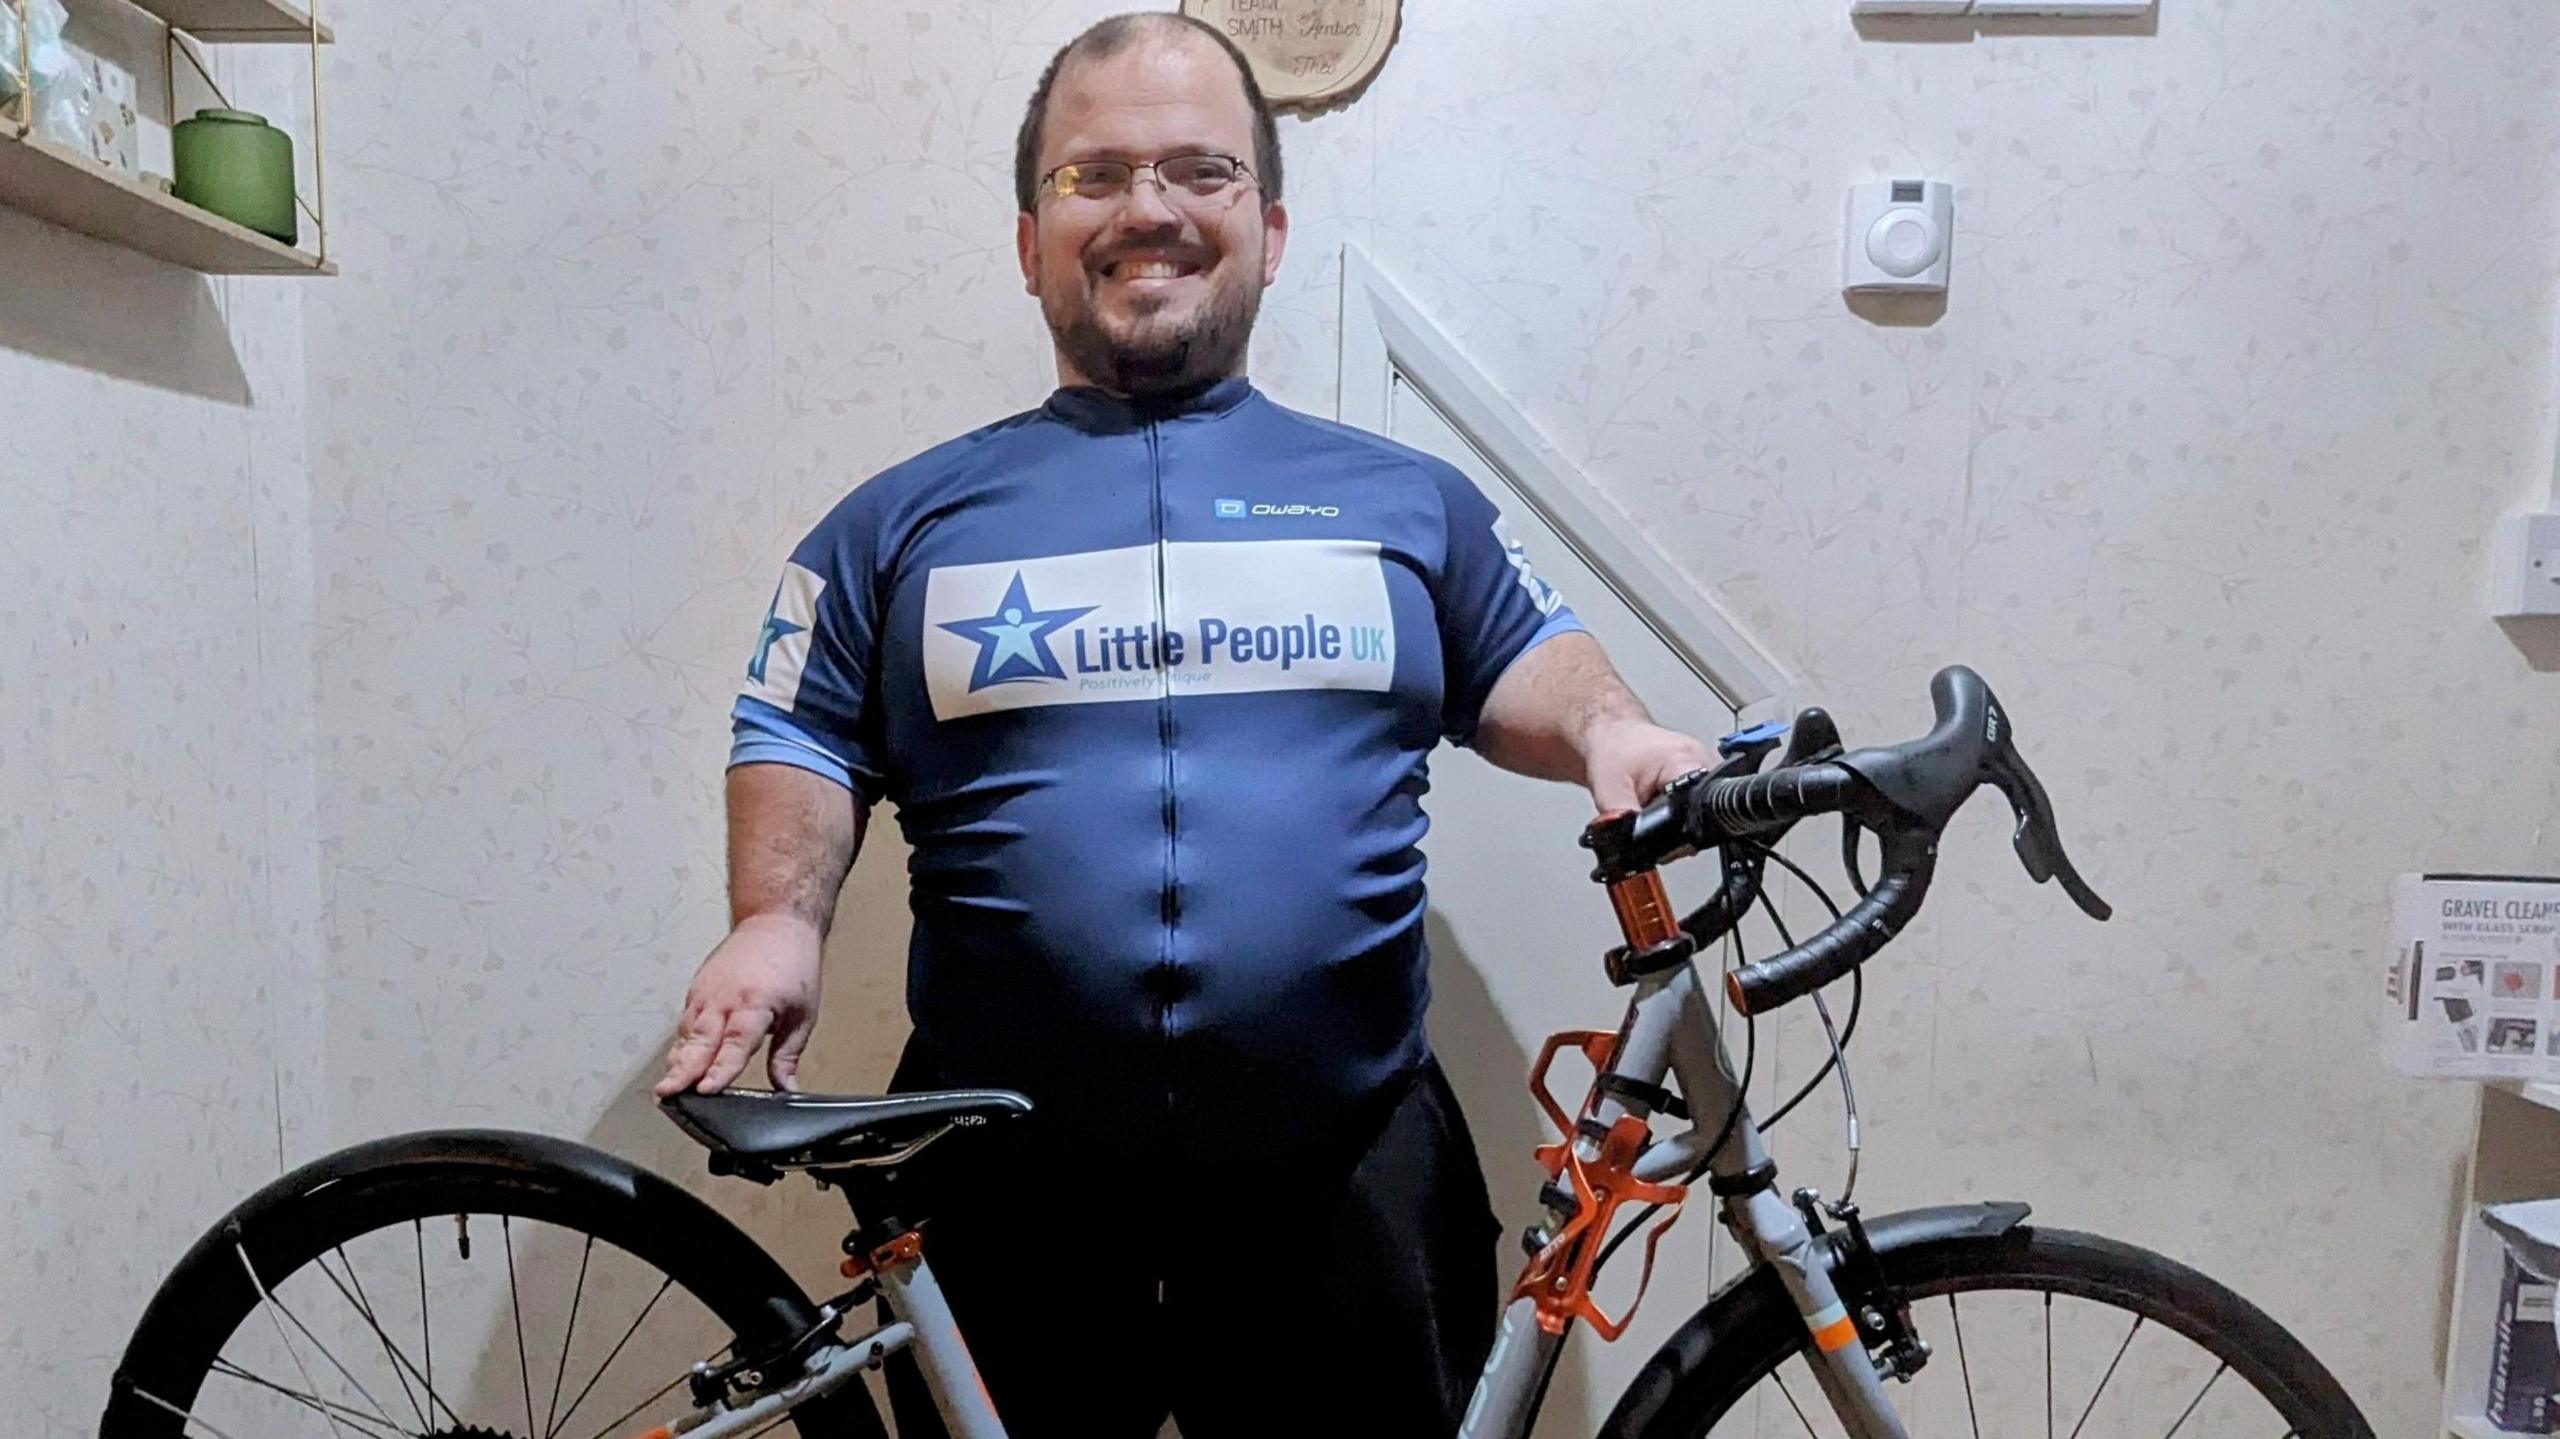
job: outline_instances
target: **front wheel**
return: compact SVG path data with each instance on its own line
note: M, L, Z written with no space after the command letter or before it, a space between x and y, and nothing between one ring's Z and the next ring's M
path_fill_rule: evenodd
M1942 1234L1897 1240L1891 1218L1873 1225L1879 1256L1933 1356L1911 1383L1884 1386L1907 1430L1915 1436L2070 1435L2086 1439L2258 1436L2269 1439L2372 1439L2373 1431L2333 1376L2283 1327L2223 1285L2163 1256L2093 1235L2021 1225L1996 1233ZM1777 1276L1765 1267L1734 1284L1684 1326L1642 1369L1602 1432L1611 1439L1713 1439L1841 1434L1841 1426L1798 1357L1810 1347L1806 1330Z

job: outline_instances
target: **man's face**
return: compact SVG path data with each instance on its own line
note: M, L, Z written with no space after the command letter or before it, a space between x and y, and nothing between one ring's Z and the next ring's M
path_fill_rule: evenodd
M1240 373L1262 290L1275 278L1285 244L1287 215L1249 178L1206 200L1160 185L1152 171L1139 171L1124 195L1105 201L1041 191L1033 211L1018 220L1018 250L1028 292L1038 297L1062 357L1062 380L1137 395L1180 389ZM1218 153L1253 163L1253 117L1231 62L1210 43L1177 38L1144 41L1105 60L1070 62L1053 89L1036 169L1044 175L1061 164L1099 160L1150 162L1187 154Z

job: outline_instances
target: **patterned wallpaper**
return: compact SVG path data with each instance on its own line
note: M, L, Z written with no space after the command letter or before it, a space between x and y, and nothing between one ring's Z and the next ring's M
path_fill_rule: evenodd
M1256 346L1256 377L1288 403L1331 410L1340 244L1362 243L1674 561L1791 660L1855 738L1916 731L1928 673L1961 658L1998 683L2117 922L2100 929L2018 880L1993 816L1966 815L1931 919L1876 977L1867 1054L1870 1207L1997 1193L2184 1255L2256 1296L2328 1356L2388 1434L2422 1433L2434 1404L2435 1323L2468 1097L2394 1079L2372 1055L2363 1017L2388 875L2413 866L2551 867L2556 679L2484 618L2481 540L2550 464L2560 14L2543 5L2163 0L2154 33L1852 27L1836 0L1699 8L1412 0L1396 53L1358 106L1285 128L1297 237ZM0 1319L0 1365L48 1385L48 1432L72 1433L168 1241L273 1159L265 1043L320 1095L287 1098L289 1151L430 1123L502 1123L586 1136L677 1174L700 1166L643 1095L686 976L721 926L717 791L727 695L781 553L843 489L889 461L1034 400L1048 388L1046 340L1012 270L1006 164L1021 99L1047 53L1104 5L724 6L668 0L422 7L349 0L330 74L333 232L347 276L232 323L259 403L243 411L14 358L0 408L66 464L0 484L43 520L0 541L38 580L1 611L0 770L11 790L8 944L39 1002L0 1031L0 1092L90 1084L8 1128L10 1232L37 1223L37 1292L84 1298L75 1343ZM1840 196L1849 181L1918 169L1959 185L1955 289L1942 314L1852 313L1835 292ZM811 1083L875 1084L898 1038L899 857L883 832L848 894ZM297 342L308 346L310 641L290 585L241 587L241 532L301 524ZM833 1237L815 1201L739 1192L723 1200L814 1279ZM306 654L316 683L316 817L292 802L294 716L253 724ZM113 1255L80 1244L64 1208L144 1178L164 1186ZM252 1004L234 974L307 975L293 916L326 914L327 1003L278 984ZM317 832L311 908L241 894ZM97 665L118 614L171 654ZM156 1096L151 1142L114 1124Z
M16 1434L93 1434L111 1367L160 1272L224 1209L277 1172L280 1153L306 1158L326 1145L319 875L311 748L310 540L299 288L252 281L211 281L0 211L0 262L13 272L0 296L0 588L0 1097L0 1292L0 1394Z

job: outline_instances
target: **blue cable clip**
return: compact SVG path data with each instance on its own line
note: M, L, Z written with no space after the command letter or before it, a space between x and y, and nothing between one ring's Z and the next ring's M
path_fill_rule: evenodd
M1785 721L1765 721L1746 729L1727 734L1716 741L1719 755L1728 758L1757 749L1773 746L1786 735L1790 727Z

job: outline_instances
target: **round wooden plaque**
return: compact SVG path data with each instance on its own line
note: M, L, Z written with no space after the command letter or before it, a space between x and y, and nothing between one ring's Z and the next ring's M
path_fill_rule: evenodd
M1314 111L1347 102L1378 72L1396 36L1400 20L1400 0L1181 0L1180 11L1220 30L1246 54L1267 99L1278 109Z

